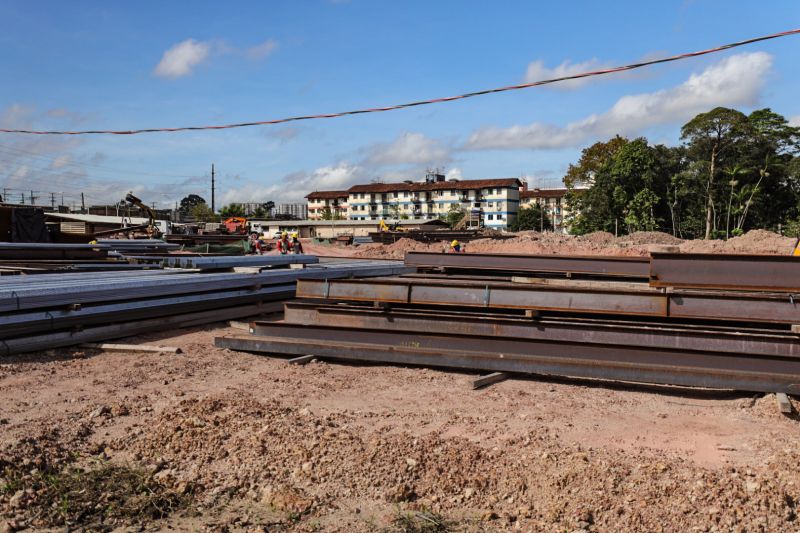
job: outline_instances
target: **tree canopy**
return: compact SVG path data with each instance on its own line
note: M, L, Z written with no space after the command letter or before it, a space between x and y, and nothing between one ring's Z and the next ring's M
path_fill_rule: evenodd
M564 181L568 189L567 202L572 207L571 232L579 234L595 231L624 232L665 230L681 238L719 238L739 234L753 228L777 229L797 220L800 213L800 165L797 154L800 149L800 129L791 126L784 117L768 109L760 109L746 115L738 110L718 107L693 118L682 127L680 146L651 145L644 137L631 140L617 136L584 149L578 162L569 166Z

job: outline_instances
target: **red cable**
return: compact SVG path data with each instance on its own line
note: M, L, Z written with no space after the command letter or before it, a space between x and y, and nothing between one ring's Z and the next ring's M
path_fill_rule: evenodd
M382 112L463 99L484 95L522 89L570 80L619 72L656 64L670 62L713 53L757 42L798 34L800 28L728 44L705 50L688 53L602 70L586 72L562 77L478 91L452 96L383 107L362 109L336 113L299 116L272 120L221 125L139 129L135 130L96 130L74 131L41 131L6 129L0 129L0 133L8 133L42 135L80 135L95 134L128 135L144 133L189 131L198 130L219 130L264 125L270 125L296 121L339 117L360 114Z

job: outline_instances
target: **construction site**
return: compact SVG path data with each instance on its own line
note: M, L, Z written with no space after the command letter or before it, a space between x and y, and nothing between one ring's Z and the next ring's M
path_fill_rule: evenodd
M798 28L784 27L800 16L798 2L656 2L501 3L335 0L296 2L74 2L7 0L1 3L0 178L0 532L394 533L800 533L800 71L796 68Z
M792 395L800 393L799 265L792 253L797 239L756 231L727 241L683 241L662 233L574 237L530 232L471 241L463 253L443 253L441 244L402 239L394 243L351 246L305 242L306 254L225 256L186 253L152 239L110 239L90 245L3 244L0 391L1 512L4 530L359 531L793 531L800 479L797 405ZM51 270L30 270L36 262L51 263Z

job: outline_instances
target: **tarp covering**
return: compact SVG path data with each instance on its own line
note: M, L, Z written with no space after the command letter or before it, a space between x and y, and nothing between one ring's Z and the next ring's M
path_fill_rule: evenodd
M45 223L45 215L43 209L29 208L17 208L12 210L11 219L11 242L19 242L50 243L51 239Z

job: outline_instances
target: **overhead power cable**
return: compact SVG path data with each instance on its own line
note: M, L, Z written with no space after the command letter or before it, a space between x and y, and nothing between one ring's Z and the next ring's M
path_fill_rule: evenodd
M382 107L360 109L342 112L299 116L277 119L220 125L216 125L120 130L47 131L8 129L0 129L0 133L42 135L88 135L92 134L121 135L130 135L146 133L210 130L218 130L277 124L298 121L331 118L362 114L383 112L452 101L492 94L523 89L577 79L603 75L636 69L652 65L676 61L710 54L758 42L799 34L800 28L758 37L723 45L710 49L687 53L606 69L586 72L527 83L470 92L453 96L419 101Z

